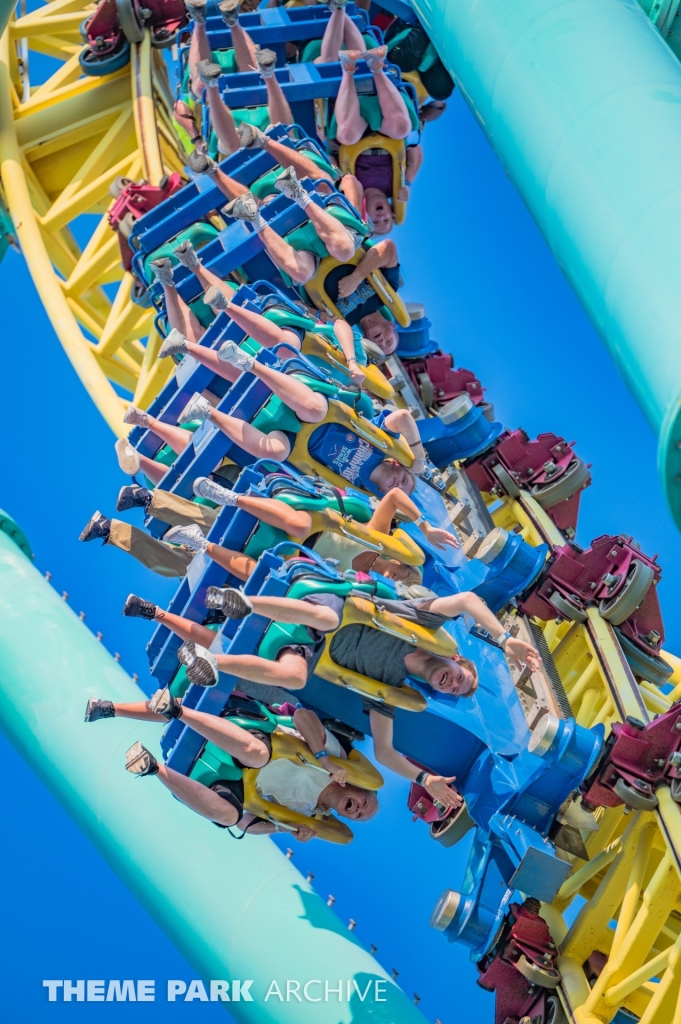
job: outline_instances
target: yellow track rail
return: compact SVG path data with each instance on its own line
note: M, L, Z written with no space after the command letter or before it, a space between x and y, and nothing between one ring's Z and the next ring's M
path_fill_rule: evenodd
M148 31L141 44L133 46L130 66L108 77L82 76L77 56L82 48L79 25L95 9L78 0L58 0L11 22L0 40L0 178L17 237L39 295L68 358L106 421L119 437L129 432L122 422L123 408L130 401L145 407L173 371L171 360L156 361L160 339L153 325L153 312L131 302L133 279L121 266L118 241L105 216L112 201L109 190L118 175L159 184L164 174L183 168L172 123L171 94L161 54L152 49ZM30 84L27 48L61 62L50 78L38 84ZM71 228L78 220L78 238L86 225L90 238L81 249Z
M590 858L588 862L560 853L575 866L554 903L542 909L560 953L558 964L563 980L559 991L567 1017L576 1024L603 1024L612 1020L620 1008L640 1018L642 1024L681 1024L681 808L672 800L668 785L658 786L659 807L655 812L626 812L621 808L598 810L599 832L582 833ZM666 652L663 657L674 666L670 692L664 693L650 683L633 677L611 625L592 608L584 625L568 621L540 623L576 721L587 729L601 723L606 727L631 715L648 722L681 697L681 660ZM523 536L533 547L543 543L561 545L566 542L544 510L526 491L517 499L499 499L483 494L496 525Z

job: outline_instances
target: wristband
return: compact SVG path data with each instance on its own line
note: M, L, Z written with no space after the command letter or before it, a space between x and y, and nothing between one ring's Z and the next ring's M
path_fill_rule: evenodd
M497 637L495 641L503 650L508 639L512 638L512 634L507 631Z
M421 771L417 776L415 780L416 784L420 786L425 786L425 781L430 777L430 773L426 771Z
M425 522L426 522L426 518L424 514L422 512L416 520L412 521L414 525L419 526Z
M324 750L322 750L312 755L318 760L324 757L328 757L329 756L328 751Z

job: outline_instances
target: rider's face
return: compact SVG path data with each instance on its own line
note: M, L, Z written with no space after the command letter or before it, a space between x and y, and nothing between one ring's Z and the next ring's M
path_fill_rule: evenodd
M428 667L425 677L430 686L439 692L459 696L463 696L470 692L474 682L473 676L468 668L455 659L447 659L430 656Z
M335 808L341 816L358 821L370 820L378 811L378 801L375 793L347 784L343 789Z
M386 493L393 488L397 488L407 494L411 494L414 489L414 478L405 467L392 460L385 460L373 470L370 476L371 481L377 486L382 493Z
M361 319L360 324L365 336L379 346L384 355L391 355L397 348L399 339L394 324L385 318L378 312Z
M365 191L367 212L371 220L374 227L375 234L380 235L386 235L392 230L393 224L393 218L392 211L385 193L375 188L370 188Z

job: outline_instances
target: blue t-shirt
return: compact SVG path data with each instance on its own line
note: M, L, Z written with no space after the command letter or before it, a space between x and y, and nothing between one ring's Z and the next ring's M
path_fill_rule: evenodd
M351 483L375 494L381 493L370 479L372 471L388 457L382 450L360 437L348 428L340 424L330 423L321 426L312 432L308 444L308 452L314 459ZM374 420L374 425L379 427L389 435L395 437L400 436L384 427L385 412Z

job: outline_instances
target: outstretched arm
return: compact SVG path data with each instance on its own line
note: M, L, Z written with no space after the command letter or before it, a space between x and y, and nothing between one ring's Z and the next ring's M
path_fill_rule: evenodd
M364 380L366 375L356 360L354 336L352 329L348 323L342 319L337 319L334 323L334 333L346 360L351 379L356 384L361 385Z
M388 717L372 710L370 714L370 724L374 745L375 758L378 762L399 775L414 782L422 771L393 748L393 720ZM452 784L456 777L444 777L428 774L424 782L425 788L434 799L448 808L459 808L464 800Z
M427 602L428 610L453 618L464 613L468 614L496 640L504 636L505 630L497 618L490 610L482 599L472 592L466 592L443 597L439 597ZM510 636L501 643L504 652L512 663L518 668L525 662L532 671L537 670L541 664L541 659L535 648L523 641Z
M301 735L314 755L325 749L326 741L326 730L320 719L313 711L305 709L298 709L293 716L295 727ZM346 769L331 762L328 756L318 758L319 765L330 774L331 780L342 786L346 784L347 776ZM343 751L340 756L345 756Z

